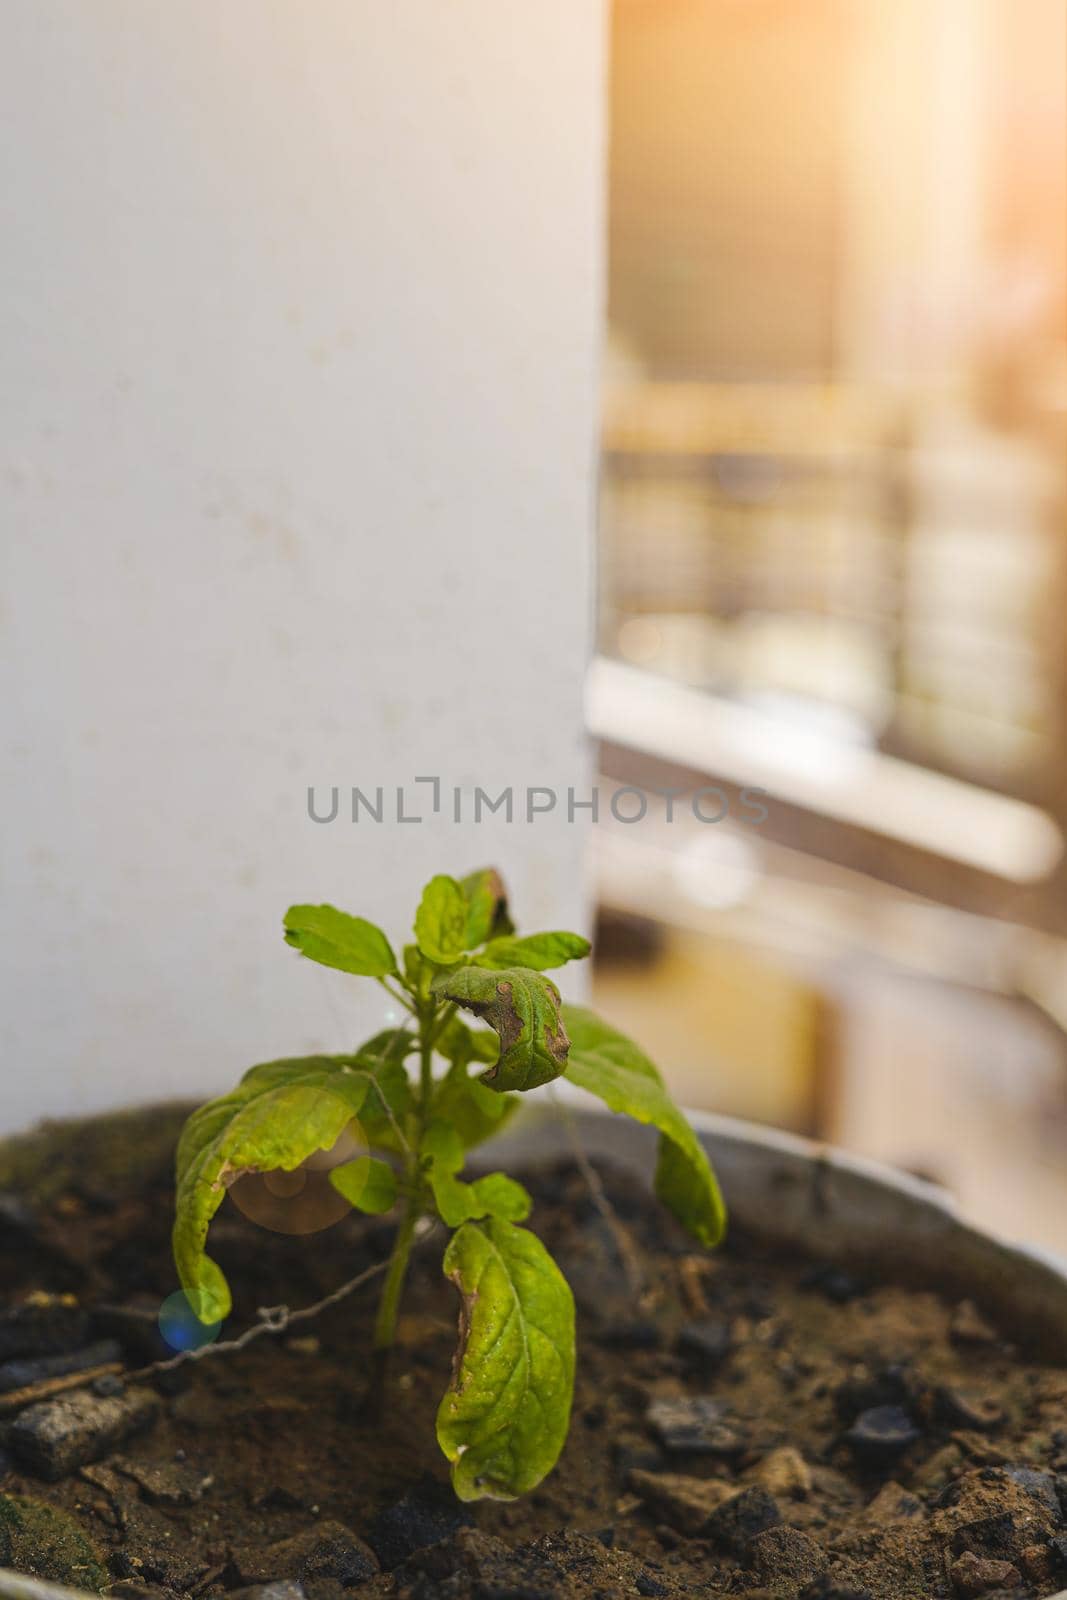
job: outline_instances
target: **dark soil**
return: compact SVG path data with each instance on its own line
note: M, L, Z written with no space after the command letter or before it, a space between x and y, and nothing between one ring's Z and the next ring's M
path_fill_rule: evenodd
M0 1564L131 1599L150 1590L209 1597L269 1584L269 1600L341 1600L342 1595L489 1600L725 1595L896 1600L1003 1594L1046 1596L1067 1588L1067 1370L1031 1362L971 1308L902 1287L864 1284L838 1268L778 1257L735 1235L722 1253L700 1253L629 1176L602 1174L635 1253L644 1288L630 1286L609 1228L577 1170L564 1164L523 1175L536 1200L533 1222L572 1282L580 1308L578 1376L570 1440L556 1472L527 1500L462 1507L452 1498L432 1427L455 1340L455 1296L440 1274L441 1237L420 1246L407 1297L393 1379L377 1418L367 1409L374 1285L300 1328L125 1389L112 1378L49 1403L73 1412L0 1412ZM166 1355L152 1317L175 1286L169 1254L174 1113L113 1120L0 1150L0 1388L26 1376L25 1362L68 1360L74 1349L114 1339L128 1368ZM213 1230L213 1249L234 1285L236 1310L224 1338L249 1325L261 1305L308 1305L388 1251L390 1226L353 1215L313 1238L290 1238L258 1229L226 1201ZM65 1465L49 1441L74 1415L83 1431L103 1430L87 1465ZM127 1402L137 1411L138 1430L122 1437Z

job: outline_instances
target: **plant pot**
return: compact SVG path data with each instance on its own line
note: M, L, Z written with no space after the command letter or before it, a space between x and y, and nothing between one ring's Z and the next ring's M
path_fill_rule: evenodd
M977 1299L1031 1347L1053 1360L1062 1360L1067 1346L1067 1258L1010 1242L962 1220L948 1191L896 1169L786 1132L703 1112L688 1112L688 1119L697 1131L719 1177L733 1223L760 1239L831 1262L862 1268L867 1275L920 1285L949 1297ZM589 1156L624 1164L647 1181L655 1160L656 1134L625 1117L609 1115L583 1097L556 1092L565 1102L582 1147ZM485 1154L494 1166L547 1158L568 1148L561 1140L559 1118L541 1104L533 1106Z
M1060 1362L1067 1343L1067 1265L1005 1242L960 1221L949 1199L936 1187L828 1147L724 1118L695 1114L691 1119L721 1177L736 1235L781 1253L827 1262L876 1278L932 1289L943 1298L974 1300L1014 1343ZM50 1128L0 1145L0 1190L12 1184L48 1204L64 1192L74 1169L88 1205L131 1206L147 1184L165 1196L166 1173L184 1107L154 1108ZM566 1120L543 1098L530 1103L507 1132L479 1154L483 1164L510 1168L567 1160L576 1140L585 1156L640 1175L640 1189L646 1186L654 1160L654 1136L627 1118L612 1117L575 1094L556 1091L565 1104ZM56 1600L89 1592L0 1571L0 1600ZM578 1365L597 1362L598 1335L586 1328ZM589 1415L576 1416L577 1451L587 1449ZM1067 1600L1067 1590L1044 1583L1039 1592ZM339 1257L339 1246L325 1245L331 1274ZM647 1576L641 1594L668 1592ZM436 1394L446 1381L435 1356L434 1381ZM738 1489L747 1480L747 1468L734 1462ZM426 1462L434 1462L434 1442L426 1437ZM571 1272L575 1291L590 1290ZM705 1259L695 1250L685 1261ZM668 1250L686 1249L672 1239ZM360 1371L359 1357L346 1363Z

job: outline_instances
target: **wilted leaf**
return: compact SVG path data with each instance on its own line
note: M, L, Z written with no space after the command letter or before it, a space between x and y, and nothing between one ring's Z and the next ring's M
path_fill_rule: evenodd
M714 1246L725 1233L726 1213L718 1185L701 1144L681 1112L672 1102L653 1063L634 1043L584 1007L568 1005L562 1009L572 1044L565 1074L569 1080L599 1097L613 1110L659 1129L661 1136L655 1185L658 1196L703 1245Z
M209 1223L222 1201L228 1184L247 1171L293 1170L312 1154L332 1147L349 1121L361 1111L372 1077L350 1057L310 1057L262 1064L251 1069L234 1092L195 1111L184 1128L177 1153L177 1212L173 1235L174 1256L182 1286L201 1322L221 1322L229 1313L232 1299L223 1273L204 1251Z
M535 1234L493 1218L464 1224L450 1241L443 1268L461 1295L459 1343L452 1382L437 1414L437 1438L452 1467L452 1485L460 1500L512 1499L534 1488L555 1465L568 1431L575 1363L573 1295L558 1268Z
M289 908L284 920L286 942L314 961L345 972L370 977L382 977L396 972L396 961L386 936L379 928L365 919L347 914L329 905L297 905Z
M528 1090L559 1077L567 1062L568 1038L559 1013L559 992L550 980L523 967L497 971L476 967L467 967L439 976L433 984L433 992L455 1001L487 1022L500 1037L500 1056L483 1081L496 1090Z
M493 939L478 955L479 965L499 969L519 967L541 971L559 967L572 960L585 958L591 950L590 942L582 936L564 931L540 933L525 937Z
M440 965L449 965L458 960L467 948L468 903L462 887L456 880L446 875L437 875L426 885L416 914L414 928L419 951L431 961Z

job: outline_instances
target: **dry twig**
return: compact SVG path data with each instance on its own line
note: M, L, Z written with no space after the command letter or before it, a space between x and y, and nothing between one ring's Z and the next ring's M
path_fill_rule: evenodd
M639 1300L644 1291L644 1278L631 1234L620 1219L607 1194L599 1174L588 1158L579 1138L574 1118L569 1109L553 1094L552 1099L563 1123L575 1162L581 1173L596 1207L614 1238L630 1291Z

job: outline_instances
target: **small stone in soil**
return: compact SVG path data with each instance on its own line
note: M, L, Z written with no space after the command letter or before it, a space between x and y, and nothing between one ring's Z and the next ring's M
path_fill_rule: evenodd
M1036 1544L1022 1549L1016 1561L1028 1583L1035 1587L1040 1587L1052 1581L1054 1570L1054 1560L1052 1551L1047 1544Z
M673 1527L690 1536L697 1536L706 1528L710 1517L724 1502L736 1495L736 1485L728 1480L697 1478L678 1474L651 1472L635 1469L629 1472L627 1482L638 1496Z
M612 1594L601 1581L611 1572L611 1556L597 1539L565 1532L547 1535L511 1548L503 1540L465 1527L448 1539L417 1552L395 1570L394 1579L400 1592L414 1600L439 1600L443 1595L477 1596L479 1600L555 1600L565 1594L602 1590ZM580 1571L583 1585L572 1588L564 1575Z
M635 1587L638 1594L645 1597L662 1597L669 1595L669 1590L650 1573L643 1571L636 1576Z
M994 1401L982 1396L971 1395L959 1389L941 1385L935 1393L935 1402L937 1418L950 1428L983 1431L995 1428L1005 1421L1003 1409Z
M979 1557L971 1553L964 1553L951 1566L951 1578L957 1592L967 1600L976 1600L979 1596L996 1590L1014 1588L1021 1583L1021 1574L1011 1562Z
M136 1387L115 1398L100 1398L88 1390L78 1390L32 1406L20 1413L8 1429L8 1447L29 1469L49 1481L56 1481L79 1467L100 1458L121 1441L155 1421L161 1405L154 1391Z
M894 1481L886 1483L867 1507L863 1515L865 1520L877 1524L908 1521L925 1516L926 1508L920 1500Z
M110 1463L114 1470L136 1483L149 1503L182 1506L191 1505L201 1500L207 1480L200 1472L179 1463L173 1465L116 1458Z
M1050 1539L1048 1547L1059 1570L1067 1571L1067 1535L1058 1535Z
M1055 1525L1064 1519L1056 1478L1050 1473L1023 1466L1014 1466L1006 1468L1006 1476L1030 1495L1048 1514Z
M384 1570L390 1571L416 1551L447 1538L472 1522L471 1515L448 1488L427 1474L400 1499L379 1512L366 1536Z
M768 1453L755 1469L754 1478L773 1495L783 1498L805 1498L811 1493L813 1482L811 1470L798 1450L790 1446L783 1446Z
M826 1555L814 1538L800 1530L786 1526L777 1526L757 1535L751 1541L748 1548L748 1563L755 1568L758 1575L774 1585L804 1585L812 1582L826 1570Z
M728 1321L718 1318L705 1318L688 1323L679 1333L677 1341L677 1352L691 1368L704 1373L717 1370L732 1348L732 1331Z
M964 1300L959 1303L952 1314L949 1326L950 1337L957 1343L975 1345L988 1345L996 1343L998 1336L996 1331L982 1315L972 1301Z
M889 1365L873 1372L860 1368L841 1383L834 1391L834 1404L836 1412L842 1422L849 1422L861 1412L888 1406L907 1406L912 1401L912 1388L907 1371L900 1365Z
M990 1559L1001 1559L1014 1555L1017 1539L1014 1517L1009 1513L1003 1512L972 1520L959 1526L952 1535L951 1548L953 1555L976 1555Z
M706 1527L707 1535L735 1554L743 1557L751 1540L781 1523L781 1514L776 1500L762 1487L751 1487L725 1500L709 1517Z
M104 1340L67 1353L30 1359L16 1359L0 1364L0 1395L56 1377L67 1376L93 1367L120 1361L121 1349L115 1340Z
M861 1279L844 1268L831 1263L823 1263L812 1268L800 1281L800 1287L820 1293L835 1304L845 1304L868 1293L868 1285Z
M916 1442L922 1436L911 1415L901 1407L893 1405L876 1406L859 1414L845 1436L855 1455L872 1463L892 1459Z
M89 1325L88 1316L72 1296L35 1293L18 1302L0 1307L0 1362L23 1356L39 1357L63 1353L86 1345Z
M738 1454L744 1449L744 1442L733 1428L723 1421L725 1407L710 1396L663 1398L653 1401L646 1413L646 1422L668 1452L728 1456Z
M344 1525L335 1521L327 1520L314 1524L291 1537L260 1549L234 1551L234 1560L239 1578L246 1584L271 1585L287 1580L311 1584L321 1580L333 1581L345 1587L354 1587L375 1575L379 1567L374 1554L360 1538Z

